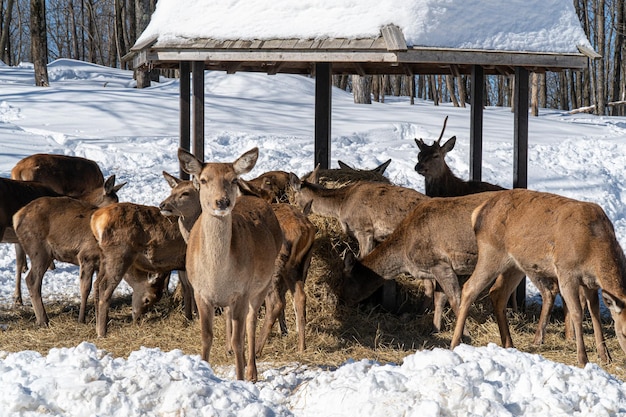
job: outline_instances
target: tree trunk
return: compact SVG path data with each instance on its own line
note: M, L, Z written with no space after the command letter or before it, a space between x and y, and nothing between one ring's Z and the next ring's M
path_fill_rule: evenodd
M616 29L613 65L612 101L617 101L621 100L621 86L622 64L622 54L624 46L624 32L625 28L624 23L624 0L616 0L615 11L615 25ZM613 106L611 114L614 116L620 115L621 111L620 106Z
M9 44L9 30L11 22L12 12L14 0L7 0L4 19L2 23L2 32L0 36L0 59L8 65L11 65L8 46Z
M454 106L455 107L459 107L459 103L456 96L455 92L454 83L453 77L450 75L446 75L445 78L446 85L449 92L450 98Z
M533 72L531 78L531 115L537 117L539 113L539 77L537 73Z
M597 65L596 84L596 114L601 115L605 115L606 105L606 84L605 63L605 59L599 59L595 61ZM596 24L597 38L597 52L604 58L606 54L605 39L605 0L597 0L595 20Z
M126 63L121 61L121 57L126 54L127 48L124 35L125 8L125 0L115 0L115 37L117 54L118 60L121 64L121 68L124 69L127 67Z
M149 22L150 16L150 0L136 0L135 4L136 12L136 20L137 36L139 36L147 26ZM135 75L137 83L137 88L145 88L150 86L151 82L151 78L150 71L141 69L135 70Z
M366 76L352 75L352 86L354 101L354 103L361 104L371 104L371 76Z
M46 17L45 14L45 0L30 0L31 49L32 61L34 66L35 80L35 85L40 86L49 86L49 81L47 69L48 54L47 43Z

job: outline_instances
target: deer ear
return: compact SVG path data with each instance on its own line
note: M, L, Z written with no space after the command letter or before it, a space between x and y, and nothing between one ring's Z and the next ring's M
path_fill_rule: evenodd
M453 136L445 142L443 146L440 148L446 153L450 152L453 148L454 148L456 140L456 136Z
M170 174L165 171L162 171L162 173L169 186L172 188L175 188L177 184L179 184L182 180L177 178Z
M320 165L319 162L313 171L309 176L308 182L312 183L313 184L319 184L319 173Z
M603 300L606 305L611 312L615 314L620 314L624 308L624 303L623 301L604 290L602 290L602 294Z
M185 150L179 147L178 152L178 156L180 163L182 169L189 174L198 176L202 172L203 163L192 154Z
M257 147L256 147L241 155L233 164L233 166L237 175L242 175L247 173L251 171L254 167L258 159L259 151Z
M301 187L301 181L296 174L290 172L289 175L289 184L291 188L295 191L300 191Z
M416 144L420 150L421 152L423 149L423 148L425 145L424 141L420 138L421 139L414 138Z
M385 162L372 170L372 172L374 172L378 173L382 175L385 171L389 165L391 163L392 159L390 159Z
M348 249L344 257L344 271L347 272L351 272L356 262L356 258L354 254L351 250Z
M347 164L340 160L338 160L338 164L340 168L340 169L350 171L354 171L355 169L351 167Z

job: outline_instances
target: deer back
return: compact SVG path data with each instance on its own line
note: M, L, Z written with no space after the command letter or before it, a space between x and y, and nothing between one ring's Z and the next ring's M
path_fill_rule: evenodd
M5 228L12 226L12 217L18 210L30 202L38 198L46 196L59 196L56 192L50 188L42 184L35 182L21 181L4 178L0 178L0 239Z
M97 206L104 206L118 201L117 192L125 183L115 186L115 176L110 177L105 183L103 174L95 161L80 157L52 154L34 154L19 161L12 170L11 178L24 181L35 181L43 183L59 194L68 196L83 200Z
M134 265L147 271L168 271L176 269L184 269L186 247L177 223L160 214L159 208L131 203L116 203L96 210L91 217L91 229L105 256L112 256L131 257L135 260Z

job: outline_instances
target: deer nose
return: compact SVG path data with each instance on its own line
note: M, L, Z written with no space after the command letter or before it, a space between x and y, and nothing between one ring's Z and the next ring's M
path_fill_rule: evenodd
M225 197L224 198L217 200L216 201L216 205L219 210L225 210L229 207L231 203L229 198Z

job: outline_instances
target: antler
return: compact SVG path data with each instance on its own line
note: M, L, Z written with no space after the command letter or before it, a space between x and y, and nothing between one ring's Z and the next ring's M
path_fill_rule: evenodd
M437 143L439 143L443 136L446 126L448 118L448 116L446 116L441 133L437 141Z

